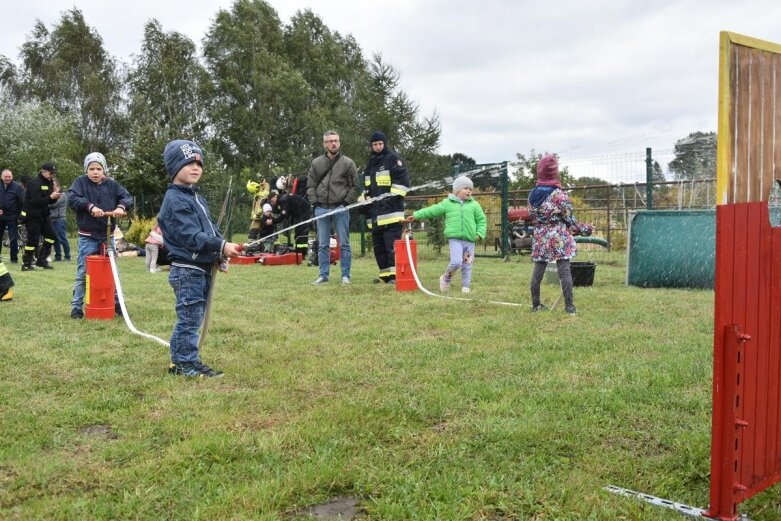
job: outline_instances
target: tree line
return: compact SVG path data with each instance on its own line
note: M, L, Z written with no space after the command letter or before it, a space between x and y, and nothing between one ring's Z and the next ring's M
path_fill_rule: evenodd
M18 63L0 54L0 164L23 174L33 174L44 160L56 161L65 184L81 173L81 160L88 151L104 152L117 179L133 193L161 193L168 180L160 157L166 141L182 137L201 143L207 153L205 185L226 186L228 176L237 176L240 183L252 178L305 173L312 158L322 153L322 133L327 129L337 129L342 137L342 150L360 165L368 155L368 137L374 129L384 130L391 144L405 158L417 182L448 175L456 163L473 162L467 155L438 155L441 127L438 114L421 115L418 104L400 88L400 74L379 53L367 58L353 37L330 30L312 10L298 11L287 24L282 22L274 9L262 0L236 0L229 10L218 10L198 52L195 43L183 34L165 30L155 18L146 23L139 51L128 65L107 53L102 39L77 7L64 12L51 29L38 20L21 48Z

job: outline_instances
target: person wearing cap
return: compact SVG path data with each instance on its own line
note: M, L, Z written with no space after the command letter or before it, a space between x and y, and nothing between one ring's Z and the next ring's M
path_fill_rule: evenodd
M10 262L14 264L18 263L19 238L18 235L18 217L23 205L24 189L19 183L14 181L11 169L4 169L0 175L0 251L2 250L2 246L4 235L6 230L8 231L10 251Z
M409 190L410 181L405 163L399 155L389 147L385 133L376 130L369 139L371 154L364 172L364 195L369 198L380 198L369 206L366 216L367 227L371 230L373 249L379 272L376 282L395 283L396 275L394 242L402 238L404 214L404 198Z
M26 188L23 203L23 208L20 216L24 220L27 238L24 249L22 271L34 271L33 262L39 267L46 269L53 269L48 260L53 245L56 239L54 230L50 221L49 204L59 199L61 195L55 184L56 166L51 163L44 163L35 178L29 181ZM43 244L39 252L38 245L42 236Z
M444 237L448 240L450 252L450 261L445 272L439 279L439 287L441 292L449 291L452 278L456 271L461 270L461 291L468 294L471 290L472 266L474 261L475 243L476 239L484 240L487 230L487 222L486 217L480 205L472 196L473 184L472 180L465 176L458 176L453 183L453 191L446 199L432 206L418 210L408 217L407 221L437 218L444 215L445 221Z
M330 269L330 243L332 227L336 230L340 251L341 280L343 284L350 284L352 258L349 231L350 214L345 207L357 201L361 191L356 165L353 160L340 152L340 135L334 130L327 130L323 136L323 145L326 152L311 162L307 178L307 199L314 207L314 214L317 219L317 232L319 277L311 284L320 285L328 282Z
M176 321L170 340L170 362L168 369L169 374L200 378L222 376L223 372L214 370L202 362L198 348L200 328L202 324L208 298L213 266L217 264L223 270L223 259L239 256L241 245L226 241L212 220L206 201L196 193L195 186L203 175L204 153L200 146L191 141L180 139L166 143L163 154L163 161L171 182L168 186L158 216L158 222L163 233L171 261L171 266L168 279L175 296Z
M67 236L67 229L66 224L68 201L67 192L62 192L60 198L49 205L50 219L55 233L54 254L54 260L57 262L71 260L71 251L69 242Z
M565 302L565 312L570 315L576 314L573 298L573 285L569 261L577 254L577 246L574 238L574 234L591 235L592 225L577 222L573 214L573 206L570 198L561 188L557 157L551 153L542 157L537 164L537 180L535 188L529 193L529 208L533 223L532 259L534 266L530 287L533 313L547 309L540 301L540 287L548 262L556 262L559 279Z
M84 158L83 166L84 174L76 178L67 191L69 207L75 211L78 230L77 263L71 306L71 319L83 319L83 305L86 292L86 257L100 253L102 245L109 245L108 241L112 241L117 218L124 216L133 203L133 199L125 187L107 175L108 169L104 155L98 152L92 152ZM117 316L121 315L118 297L115 291L115 311ZM109 218L113 215L114 219Z

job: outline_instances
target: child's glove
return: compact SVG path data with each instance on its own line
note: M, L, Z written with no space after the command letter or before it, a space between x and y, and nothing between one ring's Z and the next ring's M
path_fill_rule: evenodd
M577 223L570 228L571 233L574 235L580 235L584 237L588 237L588 236L592 235L594 229L593 225L586 223Z

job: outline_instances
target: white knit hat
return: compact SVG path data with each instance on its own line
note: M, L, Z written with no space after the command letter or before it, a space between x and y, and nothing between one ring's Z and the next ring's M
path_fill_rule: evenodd
M272 212L272 210L273 210L271 205L267 203L264 203L262 209L264 213L268 212Z
M472 180L466 176L459 176L454 180L453 185L453 194L457 194L460 189L467 188L474 188Z

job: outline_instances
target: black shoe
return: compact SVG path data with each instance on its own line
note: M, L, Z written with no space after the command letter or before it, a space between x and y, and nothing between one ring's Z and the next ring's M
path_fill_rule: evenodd
M572 306L568 306L565 308L565 312L569 315L576 315L576 309L574 305L570 305Z
M533 313L543 311L547 311L548 309L544 304L540 304L536 306L532 306L532 311Z
M18 260L16 259L11 259L10 263L11 262L13 264L18 264Z
M116 306L115 304L115 317L123 317L121 306L117 304Z
M78 308L73 308L70 315L72 319L83 319L84 315L82 310Z
M22 265L21 270L22 271L34 271L35 268L31 265Z
M40 267L40 268L48 270L53 270L54 268L47 262L49 261L45 261L41 262L36 262L36 266Z
M223 376L223 372L213 370L208 366L199 362L193 363L184 362L184 363L175 364L173 363L169 364L168 371L169 374L179 375L196 378L200 378L219 377Z
M55 257L54 261L57 262L61 262L62 260L61 258L57 258Z

